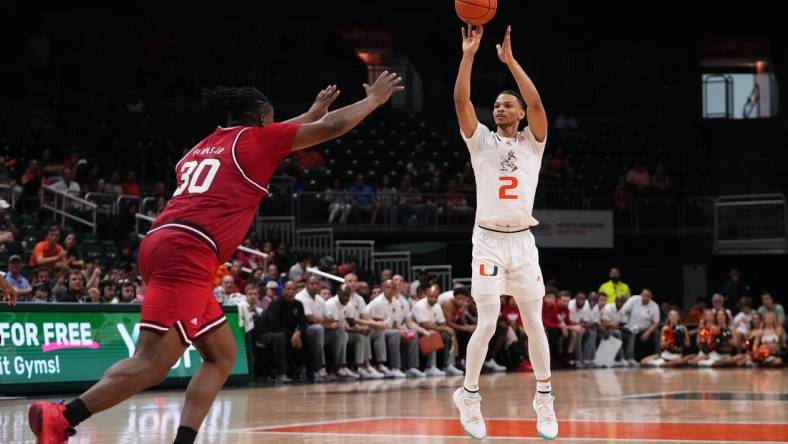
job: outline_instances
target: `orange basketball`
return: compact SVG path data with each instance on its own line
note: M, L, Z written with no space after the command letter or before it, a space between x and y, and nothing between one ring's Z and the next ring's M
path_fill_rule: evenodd
M455 10L460 19L464 22L474 25L483 25L490 21L495 15L497 8L497 0L455 0Z

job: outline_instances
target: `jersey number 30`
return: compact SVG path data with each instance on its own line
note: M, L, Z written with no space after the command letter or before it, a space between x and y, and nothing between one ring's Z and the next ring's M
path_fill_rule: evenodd
M191 194L200 194L206 192L210 187L220 166L220 160L212 158L208 158L199 162L195 161L191 161L183 163L180 172L181 183L173 194L173 197L181 195L185 191ZM206 169L208 170L203 174Z
M507 195L507 191L511 191L517 188L519 182L516 177L506 176L502 177L499 177L499 180L504 183L500 186L498 196L500 200L509 199L517 199L520 197L518 195L513 193Z

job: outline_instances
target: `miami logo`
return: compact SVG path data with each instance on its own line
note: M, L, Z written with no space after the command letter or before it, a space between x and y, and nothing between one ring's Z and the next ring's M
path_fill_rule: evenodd
M481 276L496 276L498 273L498 267L497 265L493 265L492 271L490 273L489 269L485 267L484 263L480 264L479 272Z
M509 150L506 155L500 157L500 171L509 172L515 172L518 168L517 163L517 159L515 155L513 150Z

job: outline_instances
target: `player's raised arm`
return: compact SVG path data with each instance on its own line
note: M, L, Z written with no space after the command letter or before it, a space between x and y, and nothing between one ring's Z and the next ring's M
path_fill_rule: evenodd
M475 54L479 47L483 33L483 25L476 28L469 24L466 32L465 27L461 28L463 56L459 67L458 74L455 84L454 95L455 108L457 115L461 131L466 138L471 138L478 125L478 120L472 103L470 99L470 84L473 61Z
M400 91L405 88L400 85L402 78L395 73L384 71L371 86L363 84L368 97L348 106L338 109L327 114L315 122L302 125L296 134L293 146L293 151L303 149L343 135L359 124L363 119L388 100L395 91Z
M516 81L520 93L527 105L526 113L529 127L532 133L538 142L542 142L546 139L548 124L546 114L538 92L532 81L513 56L511 41L511 26L508 26L506 32L503 44L497 44L496 48L498 52L499 59L508 67Z
M314 102L311 106L308 111L301 115L286 121L285 123L298 124L305 124L315 122L327 114L329 106L333 103L340 94L340 91L336 85L330 85L319 92Z

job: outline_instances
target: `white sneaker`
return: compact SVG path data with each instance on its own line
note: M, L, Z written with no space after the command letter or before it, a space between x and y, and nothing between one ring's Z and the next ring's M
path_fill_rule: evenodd
M430 377L445 376L446 374L445 372L433 366L429 368L424 372L426 376Z
M449 364L444 371L447 376L460 376L464 375L464 372L463 372L455 367L456 366Z
M409 368L405 373L407 377L414 378L422 378L426 377L426 374L417 368L413 367L415 368Z
M342 378L345 379L359 379L359 375L354 372L351 370L345 367L343 367L337 371L337 375Z
M393 369L395 370L390 370L392 377L396 379L402 379L407 377L405 373L404 373L399 369Z
M480 440L486 438L486 427L481 412L480 407L482 398L478 394L471 396L461 387L454 391L452 398L455 406L459 411L461 425L468 436Z
M626 361L630 367L640 367L640 363L633 359L630 359Z
M558 434L558 424L553 405L554 399L553 395L543 396L537 393L534 398L533 402L533 406L537 416L537 431L539 436L546 440L552 440L557 438Z
M492 358L491 358L484 363L484 368L486 368L492 371L497 372L501 372L506 371L506 367L499 364Z
M368 366L368 371L374 375L376 379L384 378L386 376L381 372L380 372L372 366L370 366L369 368Z
M618 359L620 360L615 361L613 365L613 367L621 368L622 367L628 367L628 363L627 361L623 359Z
M383 364L380 364L376 369L379 373L384 374L382 375L386 378L394 378L394 372Z
M372 368L359 367L358 372L361 378L366 379L382 379L384 376Z

